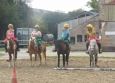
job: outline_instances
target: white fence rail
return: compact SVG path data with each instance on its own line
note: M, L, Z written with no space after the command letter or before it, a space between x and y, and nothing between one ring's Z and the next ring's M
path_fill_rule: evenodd
M30 40L18 40L19 45L22 46L27 46L28 45L28 41ZM0 46L4 46L4 40L0 40Z

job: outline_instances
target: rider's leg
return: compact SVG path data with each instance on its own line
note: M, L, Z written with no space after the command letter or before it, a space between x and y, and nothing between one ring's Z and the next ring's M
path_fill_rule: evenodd
M18 40L17 42L15 39L14 43L15 42L17 46L17 51L20 51L19 46Z
M99 54L102 53L101 43L97 41L97 42L99 49Z
M88 53L88 49L89 41L87 41L86 44L86 53Z
M5 54L7 51L7 43L5 41Z
M38 42L38 51L39 49L41 54L42 51L42 46L40 42Z

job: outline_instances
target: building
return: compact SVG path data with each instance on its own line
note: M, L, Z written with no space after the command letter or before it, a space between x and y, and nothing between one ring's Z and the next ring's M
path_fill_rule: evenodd
M71 48L71 50L79 50L79 51L87 49L86 48L86 39L87 41L86 28L87 24L93 24L93 25L96 29L96 35L101 41L102 47L104 52L105 51L115 51L115 15L114 17L115 13L115 0L99 0L99 15L98 13L85 11L68 20L69 21L62 22L58 24L58 39L61 35L61 30L63 26L64 23L69 23L71 28L70 31Z
M91 23L92 24L96 27L97 35L98 37L99 35L99 21L98 23L99 18L99 14L94 12L91 12L85 11L81 13L72 18L65 22L62 22L58 24L58 38L61 36L63 24L65 23L69 23L70 27L70 39L72 44L71 45L71 50L85 50L86 48L86 44L85 46L87 37L86 32L86 28L87 24Z
M99 6L100 8L99 15L101 27L101 32L102 40L102 44L103 50L108 51L115 51L115 0L99 0Z

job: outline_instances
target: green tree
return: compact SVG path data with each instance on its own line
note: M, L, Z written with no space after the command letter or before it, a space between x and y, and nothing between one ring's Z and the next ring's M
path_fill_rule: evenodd
M73 17L80 13L84 11L84 10L80 8L80 9L75 10L70 12L68 12L68 15L71 17Z
M87 2L86 6L92 8L91 12L92 11L95 12L99 12L99 4L98 0L91 0Z
M25 2L22 0L17 0L19 1L15 0L0 0L0 30L1 28L0 32L1 34L0 39L4 39L6 34L5 34L9 23L12 23L14 26L16 30L16 27L27 27L32 26L30 27L34 26L34 22L33 15L31 9L27 6L26 2L28 1L26 0L25 1ZM32 22L29 21L32 20Z
M66 20L67 18L67 14L60 12L49 12L47 13L41 18L40 23L41 21L40 26L44 26L40 29L44 28L45 30L45 32L47 32L51 34L53 34L55 39L57 38L57 24L61 22Z

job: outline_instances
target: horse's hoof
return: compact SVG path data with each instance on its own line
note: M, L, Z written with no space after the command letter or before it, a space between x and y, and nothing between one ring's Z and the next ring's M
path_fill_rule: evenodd
M98 67L100 66L96 66L94 67Z
M8 62L10 62L10 60L5 60Z
M57 67L58 70L60 67Z
M88 67L91 68L92 68L92 66Z

